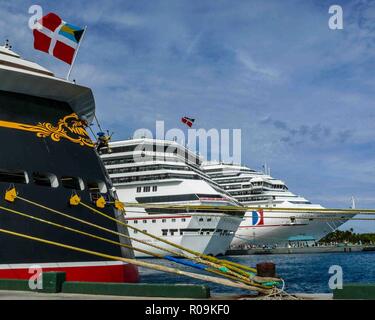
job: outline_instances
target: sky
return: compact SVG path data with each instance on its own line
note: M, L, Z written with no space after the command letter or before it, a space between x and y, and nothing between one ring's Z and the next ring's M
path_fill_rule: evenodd
M88 27L71 76L78 83L92 88L96 99L97 113L103 127L115 132L114 140L130 138L135 130L142 128L154 130L156 120L165 121L166 129L181 128L180 119L183 115L195 118L197 129L242 129L242 163L260 171L265 161L272 170L272 175L285 181L291 191L317 203L333 208L348 208L354 195L358 208L375 208L375 72L375 1L278 0L216 1L162 0L55 1L0 0L0 42L8 38L16 52L26 59L37 62L64 78L70 66L34 49L32 33L28 27L29 7L34 4L41 5L45 13L54 12L71 24ZM334 4L342 5L344 15L344 29L332 30L328 27L329 7ZM347 222L342 229L354 228L356 232L375 232L375 221Z

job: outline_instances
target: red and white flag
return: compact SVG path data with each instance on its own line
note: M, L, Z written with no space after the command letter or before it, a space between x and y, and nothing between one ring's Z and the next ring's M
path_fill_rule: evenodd
M188 117L183 117L181 120L181 122L187 125L188 127L192 128L193 125L195 121L196 120Z
M50 13L38 20L33 31L34 39L34 48L47 53L71 65L74 61L74 57L84 33L85 29L74 26L65 22L57 15L53 13Z

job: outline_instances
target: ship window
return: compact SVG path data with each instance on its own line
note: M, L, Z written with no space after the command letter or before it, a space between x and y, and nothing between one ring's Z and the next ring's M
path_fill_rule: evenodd
M143 223L146 224L147 222L147 220L143 220Z
M205 220L203 218L199 218L199 222L203 222Z
M82 179L75 177L74 177L65 176L61 178L61 182L63 186L64 187L68 189L80 190L84 190L84 185Z
M137 193L141 193L142 189L141 187L137 187Z
M156 220L152 220L152 223L156 223Z
M150 192L151 189L150 186L146 186L148 187L144 187L143 190L145 192Z
M162 219L162 223L166 223L166 219Z
M34 172L33 175L33 180L35 184L42 186L57 188L59 185L58 179L57 179L56 175L47 173Z
M186 222L186 219L184 218L181 219L182 222Z
M157 186L153 186L152 189L153 192L157 192Z
M25 171L17 170L0 170L0 182L15 183L27 184L29 181L27 173Z
M169 235L168 234L168 230L164 229L162 231L162 235L165 236Z
M91 192L95 192L104 194L107 193L107 188L104 182L98 181L94 181L96 182L87 182L87 186L90 191Z
M134 224L138 224L138 221L136 220L134 220Z

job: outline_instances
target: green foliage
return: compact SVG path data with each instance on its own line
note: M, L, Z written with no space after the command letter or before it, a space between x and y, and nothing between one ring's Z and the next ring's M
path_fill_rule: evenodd
M318 242L322 243L339 242L359 243L360 242L364 244L375 243L375 233L359 234L354 233L352 228L351 230L343 231L337 230L329 234Z

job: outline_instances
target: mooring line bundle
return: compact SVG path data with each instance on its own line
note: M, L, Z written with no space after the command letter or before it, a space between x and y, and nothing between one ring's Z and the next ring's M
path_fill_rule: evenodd
M188 256L183 254L179 252L174 251L139 239L133 238L127 235L107 229L99 226L77 218L68 215L53 209L44 206L24 198L17 195L17 198L28 203L52 212L63 216L69 219L72 219L80 222L112 233L146 245L169 253L175 256L179 256L183 258L192 259L196 260L197 263L201 263L203 259L192 256ZM146 235L154 238L171 246L176 247L177 245L173 243L170 243L163 239L153 235L149 233L145 233ZM231 274L231 271L225 270L222 266L207 261L204 263L209 264L209 262L211 267L222 268L221 271ZM81 200L75 195L70 200L72 204L77 203ZM163 258L162 256L158 255L148 252L149 255L159 258ZM244 272L241 269L242 275L249 276L248 273ZM249 268L248 271L256 272L256 269ZM143 233L139 228L133 228L137 230ZM137 248L133 247L137 251L141 251ZM180 246L179 249L186 249ZM251 277L254 275L250 273ZM116 218L115 221L119 222ZM188 252L193 252L192 250Z
M79 196L75 195L71 204L81 205L93 212L105 217L122 225L126 227L131 229L169 245L173 246L183 251L190 253L191 255L199 257L201 262L203 261L207 261L211 263L216 263L223 266L225 268L219 268L219 272L230 273L229 269L230 270L239 273L238 277L242 278L240 275L247 277L259 284L265 286L273 286L279 284L279 279L270 278L262 282L259 277L256 276L256 269L246 266L230 261L226 260L222 260L214 257L205 255L201 253L174 243L162 238L120 221L100 211L95 208L88 205L78 200ZM192 257L186 257L190 259Z
M214 257L208 256L177 244L147 232L118 220L100 211L95 208L84 203L79 199L78 195L74 195L71 199L71 205L80 205L86 208L95 213L126 227L157 240L191 254L200 258L198 262L209 264L208 265L213 267L213 263L221 265L218 269L218 271L227 276L236 276L243 281L247 281L248 278L250 278L254 285L259 286L258 285L267 287L272 286L279 284L279 279L265 279L263 282L260 278L256 276L256 269L229 261L225 260L218 259ZM188 259L192 259L190 256L184 256ZM206 269L206 271L213 271L210 269ZM238 273L237 276L233 271ZM242 277L245 276L246 278Z
M6 192L5 199L10 203L20 200L44 210L48 211L96 228L128 239L169 253L171 255L159 255L144 249L138 248L132 245L128 245L60 224L9 208L0 206L0 210L17 215L59 228L76 233L115 245L131 249L158 258L167 260L181 265L185 265L219 275L220 278L187 272L179 269L166 267L137 260L111 256L106 254L72 246L4 229L0 230L1 232L32 240L66 248L116 260L127 262L143 267L187 276L201 280L220 284L269 294L281 283L281 279L258 277L255 269L229 261L207 256L176 244L127 224L100 211L82 202L78 195L74 194L70 199L70 204L73 206L81 205L91 211L126 227L136 230L141 233L172 247L190 253L188 255L138 239L129 236L103 227L56 210L22 197L18 195L15 188L12 188Z
M235 282L225 279L193 273L177 269L138 260L109 255L107 254L85 249L48 240L43 238L35 237L25 234L12 231L5 229L0 229L0 233L2 233L34 241L72 250L104 258L123 262L132 264L137 266L170 273L181 275L200 280L237 288L253 291L257 291L264 294L268 294L274 289L265 289L257 287L253 287L239 282Z

